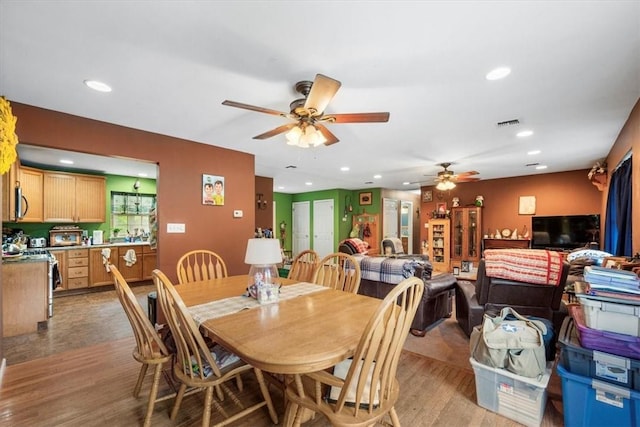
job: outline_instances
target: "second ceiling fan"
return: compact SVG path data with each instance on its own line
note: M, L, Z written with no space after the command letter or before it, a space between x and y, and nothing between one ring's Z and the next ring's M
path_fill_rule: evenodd
M287 132L288 144L303 147L334 144L340 140L324 125L328 123L352 123L385 122L389 121L389 112L325 114L325 109L337 92L341 85L339 81L318 73L313 81L300 81L295 86L296 91L302 94L304 98L294 100L290 105L290 112L288 113L228 100L222 101L223 105L289 118L292 122L281 126L253 137L253 139L266 139Z
M436 184L437 182L436 188L440 190L449 190L455 187L456 183L463 182L471 182L480 180L481 179L473 176L480 173L476 171L470 171L464 172L457 174L453 171L447 168L452 164L449 162L444 162L437 165L443 167L442 171L438 172L436 179L435 177Z

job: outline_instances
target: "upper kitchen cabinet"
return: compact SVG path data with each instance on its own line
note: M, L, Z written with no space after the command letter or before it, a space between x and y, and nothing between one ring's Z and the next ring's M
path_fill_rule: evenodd
M44 222L98 223L105 222L106 196L106 182L105 177L57 172L44 172Z
M43 173L41 170L19 166L17 162L11 168L9 172L3 175L3 210L2 217L3 221L14 222L42 222L44 217L43 210Z

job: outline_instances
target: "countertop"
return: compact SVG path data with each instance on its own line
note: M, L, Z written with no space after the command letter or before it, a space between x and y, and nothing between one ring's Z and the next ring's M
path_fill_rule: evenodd
M94 245L81 245L61 246L49 247L41 248L49 251L66 250L77 249L81 249L100 248L126 246L148 246L150 242L142 242L127 242L109 243Z

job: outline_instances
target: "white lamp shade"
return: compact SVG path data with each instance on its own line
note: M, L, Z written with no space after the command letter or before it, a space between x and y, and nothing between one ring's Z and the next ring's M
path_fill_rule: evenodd
M280 248L280 244L278 239L258 238L248 240L244 263L252 265L262 265L277 264L282 262L282 252Z

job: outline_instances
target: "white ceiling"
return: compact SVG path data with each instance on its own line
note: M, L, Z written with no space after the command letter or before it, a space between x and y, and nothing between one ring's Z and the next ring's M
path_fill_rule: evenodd
M274 178L275 191L293 193L333 188L356 189L371 187L414 190L418 185L402 186L403 181L431 181L441 162L453 162L453 171L477 170L482 179L586 169L606 156L636 101L640 98L640 1L632 1L296 1L34 1L0 0L0 93L12 101L255 154L257 175ZM296 81L313 79L318 72L342 81L342 86L327 108L328 113L389 111L389 123L328 124L340 143L306 150L286 145L284 134L260 142L252 137L283 124L289 119L220 105L226 99L282 111L298 96L294 89ZM109 95L92 91L83 85L84 79L98 79L114 87ZM486 81L485 74L496 66L509 66L513 72L504 80ZM516 131L531 129L535 135L525 139L515 138ZM498 122L519 118L521 125L497 127ZM537 171L529 163L548 165L545 171ZM542 151L537 157L525 154L534 148ZM340 172L340 166L350 166L349 172Z

